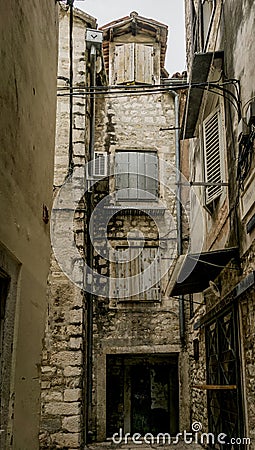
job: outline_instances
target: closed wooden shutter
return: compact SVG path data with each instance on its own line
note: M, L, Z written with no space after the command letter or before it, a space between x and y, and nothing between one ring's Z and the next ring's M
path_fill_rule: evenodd
M127 252L127 262L121 261L117 262L117 269L116 273L118 278L117 287L118 296L120 299L127 295L126 300L133 300L156 301L160 300L160 267L159 256L157 256L158 247L140 247L131 247L124 250Z
M158 191L158 161L157 154L153 152L129 152L116 152L115 159L116 170L115 174L117 197L118 200L147 200L154 201L157 199Z
M223 180L223 144L222 127L220 110L218 109L207 117L203 123L203 131L204 153L205 179L206 183L221 183ZM222 194L222 185L213 185L211 186L207 186L205 190L205 196L206 204L210 203Z
M142 254L142 265L141 270L142 268L141 279L141 289L142 293L140 294L144 300L159 300L159 293L160 267L159 260L157 254L157 247L144 247Z
M146 185L145 186L145 191L148 193L146 198L152 200L156 200L158 193L158 158L156 154L152 152L150 153L144 153L145 158L144 162L145 178Z
M153 57L154 51L152 45L136 44L135 51L135 81L139 83L153 84Z
M128 189L130 185L129 176L130 169L129 166L129 152L117 152L115 156L115 186L117 194L116 193L117 197L118 200L122 200L129 199L130 193Z
M117 45L115 49L114 67L116 84L120 84L130 82L134 82L135 78L134 71L134 42L129 44Z

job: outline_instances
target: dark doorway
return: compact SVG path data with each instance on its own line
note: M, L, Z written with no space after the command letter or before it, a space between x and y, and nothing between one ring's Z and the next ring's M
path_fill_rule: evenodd
M178 390L178 363L177 356L155 356L146 355L126 356L118 355L107 358L107 434L109 438L121 427L125 432L145 434L150 433L156 435L161 432L168 432L174 435L178 432L179 416L179 410L178 405L179 399Z
M237 315L234 306L216 318L206 327L207 359L207 379L209 385L220 385L221 389L208 390L208 409L209 431L216 436L224 432L227 436L226 441L230 442L230 438L243 438L242 402L241 397L241 383L239 357ZM231 445L228 444L219 446L222 449L232 449ZM242 448L238 444L232 448Z

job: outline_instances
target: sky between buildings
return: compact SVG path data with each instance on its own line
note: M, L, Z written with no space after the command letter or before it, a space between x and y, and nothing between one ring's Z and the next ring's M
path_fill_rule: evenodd
M88 13L97 19L99 27L113 20L129 15L131 11L136 11L139 15L157 20L167 25L169 29L167 54L166 59L166 68L171 76L174 72L181 72L186 69L185 52L185 40L184 17L184 0L130 0L126 1L120 0L85 0L81 1L75 0L74 6Z

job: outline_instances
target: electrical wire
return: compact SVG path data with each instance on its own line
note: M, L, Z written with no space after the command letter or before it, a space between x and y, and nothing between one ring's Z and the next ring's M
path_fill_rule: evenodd
M251 97L242 107L242 116L244 115L245 107L249 108L248 107L249 105L254 99L255 101L255 96Z
M237 180L241 191L242 190L244 189L244 182L246 178L250 171L252 164L254 150L253 149L253 143L255 139L255 127L253 126L251 131L245 142L239 146L238 162L237 169Z
M73 90L77 90L81 89L83 94L87 93L95 92L103 95L107 94L126 93L140 93L147 92L152 93L165 92L169 92L169 90L183 90L187 89L191 86L192 88L201 86L208 87L206 86L213 87L222 88L228 85L234 85L239 83L239 80L235 79L228 79L224 82L220 82L220 78L219 80L211 82L206 82L184 83L179 84L173 83L166 84L150 85L123 86L118 85L114 86L88 86L81 84L78 86L73 86ZM60 86L56 89L59 91L70 91L70 86ZM230 94L236 98L233 93Z
M238 80L232 79L219 84L211 83L195 83L170 86L160 85L143 88L139 87L135 88L128 88L120 89L119 87L107 89L100 87L100 90L96 87L84 88L80 86L78 87L73 87L71 92L70 87L61 87L60 90L69 92L61 92L56 95L60 97L67 97L71 96L77 98L85 98L83 97L91 98L95 95L101 95L112 98L131 97L143 95L159 94L174 89L175 91L189 89L189 93L193 89L206 89L215 94L224 97L236 110L239 116L240 114L240 102L239 97L232 93L226 86L233 85L236 87ZM79 92L80 88L84 91Z

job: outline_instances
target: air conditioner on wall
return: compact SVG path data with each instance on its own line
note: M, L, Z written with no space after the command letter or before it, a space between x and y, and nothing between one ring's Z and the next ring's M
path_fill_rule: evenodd
M96 152L94 153L93 168L93 177L103 177L107 176L107 153L103 152Z

